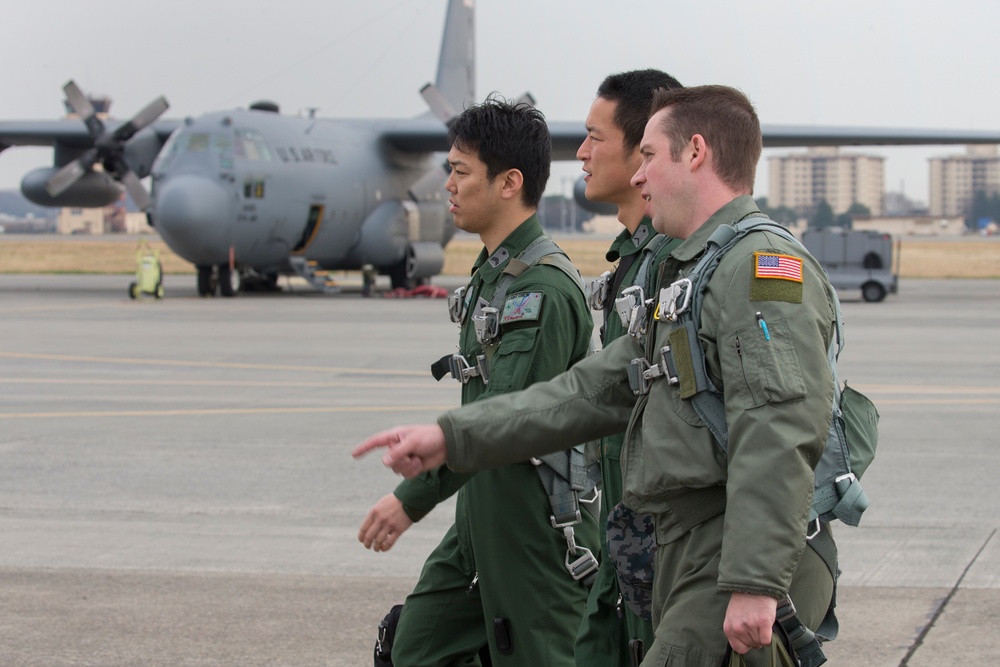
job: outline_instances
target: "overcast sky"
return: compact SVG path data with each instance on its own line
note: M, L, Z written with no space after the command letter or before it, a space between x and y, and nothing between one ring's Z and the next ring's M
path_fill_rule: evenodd
M550 120L583 120L600 79L612 72L645 67L663 68L688 85L716 83L739 87L753 100L763 123L912 127L1000 130L1000 90L997 37L1000 26L1000 3L983 0L706 0L685 2L614 0L476 0L478 97L495 90L511 98L530 90ZM85 91L113 96L112 116L127 117L162 93L172 105L166 117L182 117L272 98L289 114L316 107L320 116L413 116L426 110L417 89L434 78L446 0L287 0L262 3L230 0L30 0L6 2L0 53L0 120L47 119L62 115L62 84L73 77ZM963 147L869 148L864 151L886 156L886 188L926 202L929 157L963 152ZM0 153L0 189L16 188L26 170L51 163L50 150L17 148ZM575 164L554 171L555 188L580 172ZM755 194L767 195L766 157L784 151L766 151Z

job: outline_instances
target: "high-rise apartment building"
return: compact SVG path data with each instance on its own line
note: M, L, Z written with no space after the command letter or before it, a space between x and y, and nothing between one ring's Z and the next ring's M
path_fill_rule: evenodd
M820 201L825 200L836 214L844 213L855 203L860 203L869 209L872 215L881 215L884 186L884 157L841 153L838 147L811 147L804 153L777 156L769 158L769 189L768 202L771 207L784 206L805 214L813 210Z
M1000 159L996 145L968 145L966 155L934 158L930 158L929 205L929 215L937 216L969 215L975 192L982 191L989 195L1000 194Z

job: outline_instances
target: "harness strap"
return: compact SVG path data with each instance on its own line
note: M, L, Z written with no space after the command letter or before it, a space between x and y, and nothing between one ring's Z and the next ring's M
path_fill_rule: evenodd
M590 588L595 578L600 563L588 548L576 544L574 527L582 522L581 505L597 520L599 511L600 473L596 463L588 466L582 444L570 449L553 453L532 461L550 501L552 511L550 522L555 529L562 531L567 543L565 565L572 578ZM502 308L512 282L535 263L553 266L562 271L583 291L583 280L579 272L569 259L548 235L543 234L530 243L518 256L507 261L489 306L498 309Z

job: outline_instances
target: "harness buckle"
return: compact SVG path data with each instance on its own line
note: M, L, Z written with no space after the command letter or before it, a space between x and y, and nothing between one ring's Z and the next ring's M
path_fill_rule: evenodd
M467 290L467 286L463 286L455 289L453 293L448 298L448 308L450 320L454 323L459 323L461 322L465 304L464 302L465 294Z
M585 579L598 571L599 567L599 562L590 550L585 547L577 546L575 550L583 553L573 561L570 556L576 556L575 552L571 555L570 551L566 552L565 565L572 578L576 581L580 581Z
M590 308L596 311L603 310L608 297L608 289L613 273L610 271L606 271L591 282L589 287L588 302Z
M563 529L564 533L569 530L567 537L567 542L572 544L571 548L575 549L575 543L573 540L572 526L579 524L582 520L581 512L577 510L574 517L568 521L558 522L554 515L550 515L550 522L553 528L557 529Z
M822 524L818 516L807 523L806 532L806 537L807 541L814 539L822 530Z
M668 384L679 384L679 377L675 374L671 376L671 364L669 364L671 349L671 345L667 345L659 349L661 361L662 362L658 365L661 370L661 374L666 378Z
M658 310L661 320L676 321L677 317L687 311L690 307L692 295L692 284L690 278L683 278L660 290Z
M477 357L477 367L471 366L464 356L457 353L448 358L449 369L452 377L462 384L467 384L472 377L476 377L481 375L481 371L478 363L479 359Z
M472 319L475 329L477 340L481 345L487 345L497 338L499 331L499 312L497 308L487 306L482 308L479 315L473 315Z
M626 368L630 387L636 396L648 394L650 386L649 379L645 372L652 367L644 357L637 357L631 361Z
M635 285L624 290L621 297L615 300L615 308L622 323L629 335L638 340L643 332L647 308L643 289L641 286Z

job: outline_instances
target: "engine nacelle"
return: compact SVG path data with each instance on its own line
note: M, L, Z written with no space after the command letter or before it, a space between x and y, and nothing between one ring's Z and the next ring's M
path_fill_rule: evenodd
M409 245L406 268L406 277L410 279L418 279L429 278L437 275L441 272L444 262L444 249L440 244L432 242L416 242Z
M145 128L138 133L124 146L124 158L129 167L136 173L139 178L150 176L152 165L165 143L159 139L157 134L149 128Z
M587 199L585 194L586 186L586 182L582 176L574 183L574 199L581 208L599 215L616 215L618 211L617 206L604 202L597 202Z
M409 241L407 215L402 202L395 200L383 201L364 221L360 230L360 237L353 254L358 256L360 264L370 264L381 267L394 265L405 257Z
M58 171L58 167L43 167L29 172L21 181L21 192L29 200L39 205L49 207L64 207L97 208L106 206L119 200L123 191L120 185L110 176L104 172L92 171L87 173L56 197L49 195L45 187L46 181Z
M417 203L407 200L392 200L382 202L366 219L362 225L359 240L352 254L359 259L359 264L371 264L378 267L391 267L406 259L408 277L427 277L436 273L425 273L431 270L439 271L444 262L442 245L450 239L454 229L447 219L447 210L442 202L423 202Z

